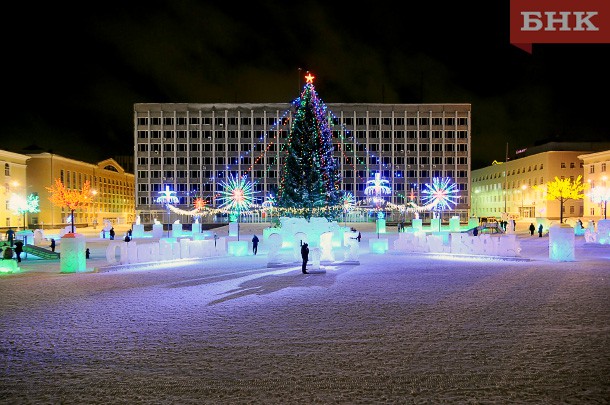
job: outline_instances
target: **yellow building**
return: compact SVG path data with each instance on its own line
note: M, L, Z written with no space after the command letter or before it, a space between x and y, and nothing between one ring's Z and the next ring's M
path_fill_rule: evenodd
M610 150L600 152L587 154L577 156L583 161L584 167L584 181L590 185L589 191L596 188L599 192L603 188L606 198L610 194L608 188L610 185L608 167L610 167ZM584 218L587 220L595 220L609 217L605 211L608 203L593 202L589 195L584 200Z
M40 213L32 215L31 221L32 227L55 228L67 226L70 212L67 208L54 206L49 200L50 195L46 188L52 186L56 179L60 179L67 189L81 190L85 182L89 179L91 186L93 202L89 207L76 210L74 214L74 222L76 226L89 226L97 224L102 225L104 220L108 220L114 224L133 223L135 216L135 206L134 175L126 172L114 159L108 159L96 164L92 164L67 158L50 153L28 154L27 173L28 191L38 194L40 201Z
M3 170L1 171L0 196L2 203L0 206L0 228L4 233L9 227L23 229L24 216L18 212L13 211L11 201L17 197L24 202L29 192L26 182L26 163L30 156L7 151L0 150L0 163Z
M543 192L534 190L534 186L539 186L558 178L569 178L573 180L583 175L583 163L578 157L584 153L580 151L563 151L546 151L529 155L505 162L495 163L490 166L472 171L472 197L471 215L479 217L495 217L499 219L516 219L540 217L555 220L560 219L560 205L559 201L544 200ZM568 200L564 205L564 218L582 218L584 213L583 200Z

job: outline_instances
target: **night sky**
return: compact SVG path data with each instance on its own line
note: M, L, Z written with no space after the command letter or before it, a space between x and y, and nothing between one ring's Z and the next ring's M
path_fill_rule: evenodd
M531 55L509 44L509 1L486 2L486 9L464 2L413 4L402 2L369 3L362 7L348 2L341 7L321 1L284 2L276 1L252 2L239 6L234 2L185 0L171 1L145 1L76 3L72 6L52 2L39 5L26 2L3 5L4 74L0 148L25 154L24 148L35 144L44 150L93 163L109 157L133 154L133 103L290 102L299 95L305 70L314 73L316 90L325 103L472 103L473 170L504 159L507 142L511 151L547 140L610 141L610 122L607 98L610 93L609 44L535 45Z

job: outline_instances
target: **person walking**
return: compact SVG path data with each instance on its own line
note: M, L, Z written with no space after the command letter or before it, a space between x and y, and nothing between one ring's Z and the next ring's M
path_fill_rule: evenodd
M56 242L55 244L55 239L52 238L51 241L50 247L52 252L55 252Z
M114 240L115 234L114 228L112 227L109 232L110 238L110 240Z
M7 239L9 243L9 247L12 247L13 245L15 233L13 229L11 228L9 228L6 232Z
M306 270L306 266L308 259L309 251L308 244L304 242L301 248L302 264L302 273L304 274L308 274Z
M361 240L361 234L359 231L358 234L357 238L356 238L359 243Z
M15 249L14 249L17 259L18 262L21 262L21 258L20 256L23 251L23 242L21 241L16 241L15 244Z
M258 247L259 239L255 234L252 239L253 249L253 254L256 255Z
M530 231L530 235L533 236L535 231L535 227L533 223L530 223L529 229Z
M541 223L538 228L538 231L539 237L542 237L543 230L543 226Z

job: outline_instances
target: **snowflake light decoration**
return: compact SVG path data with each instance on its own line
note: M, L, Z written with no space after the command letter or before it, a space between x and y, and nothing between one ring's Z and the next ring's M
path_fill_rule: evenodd
M342 195L341 199L341 203L342 207L344 213L350 212L354 208L355 202L356 201L354 195L350 192L346 192Z
M378 206L385 202L383 195L391 195L391 189L389 186L389 181L381 178L381 174L378 172L374 174L374 179L367 181L367 186L364 191L365 195L370 196L371 200Z
M179 200L176 196L176 192L171 190L170 189L166 184L165 188L166 187L164 191L160 191L159 193L160 195L156 200L157 203L168 205L171 204L176 204L180 201Z
M422 199L424 203L429 209L444 210L444 209L451 210L458 202L458 192L457 185L451 182L451 178L434 178L432 184L426 184L425 188L422 192Z
M387 195L391 194L391 188L387 185L389 185L389 181L381 178L381 173L375 173L374 180L367 181L367 186L364 191L365 194L371 196L380 196L385 194Z
M219 207L232 211L242 212L248 210L253 201L253 183L247 180L247 176L235 177L233 175L229 175L227 182L220 182L223 191L218 192L222 195L219 199L221 203Z
M193 203L196 210L199 211L203 210L206 206L207 204L205 200L201 198L196 198Z

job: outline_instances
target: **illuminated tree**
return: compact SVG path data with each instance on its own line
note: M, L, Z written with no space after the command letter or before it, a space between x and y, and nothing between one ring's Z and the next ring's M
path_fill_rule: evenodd
M90 186L90 182L87 180L83 185L82 190L72 189L67 189L61 181L60 179L56 179L55 184L51 187L46 187L47 190L51 195L49 199L53 205L64 208L68 208L71 212L71 232L74 233L74 211L77 209L87 207L92 201Z
M568 178L561 179L557 177L552 181L548 182L544 185L534 186L534 190L542 191L545 193L544 198L549 201L558 200L560 204L560 223L563 223L563 208L566 201L572 199L576 200L585 198L584 192L589 185L586 183L581 183L582 176L578 176L574 181Z
M40 211L39 206L39 197L34 194L30 194L26 199L13 193L9 201L9 206L12 211L19 214L23 214L24 222L24 229L28 228L27 227L26 216L27 213L36 213Z
M278 207L295 209L302 213L303 217L309 219L314 211L329 207L325 212L328 217L335 218L341 213L340 199L342 194L340 188L340 173L333 155L332 133L325 104L318 97L313 84L313 76L309 73L306 77L307 82L300 96L294 103L296 109L285 151L284 165L282 171L278 193Z

